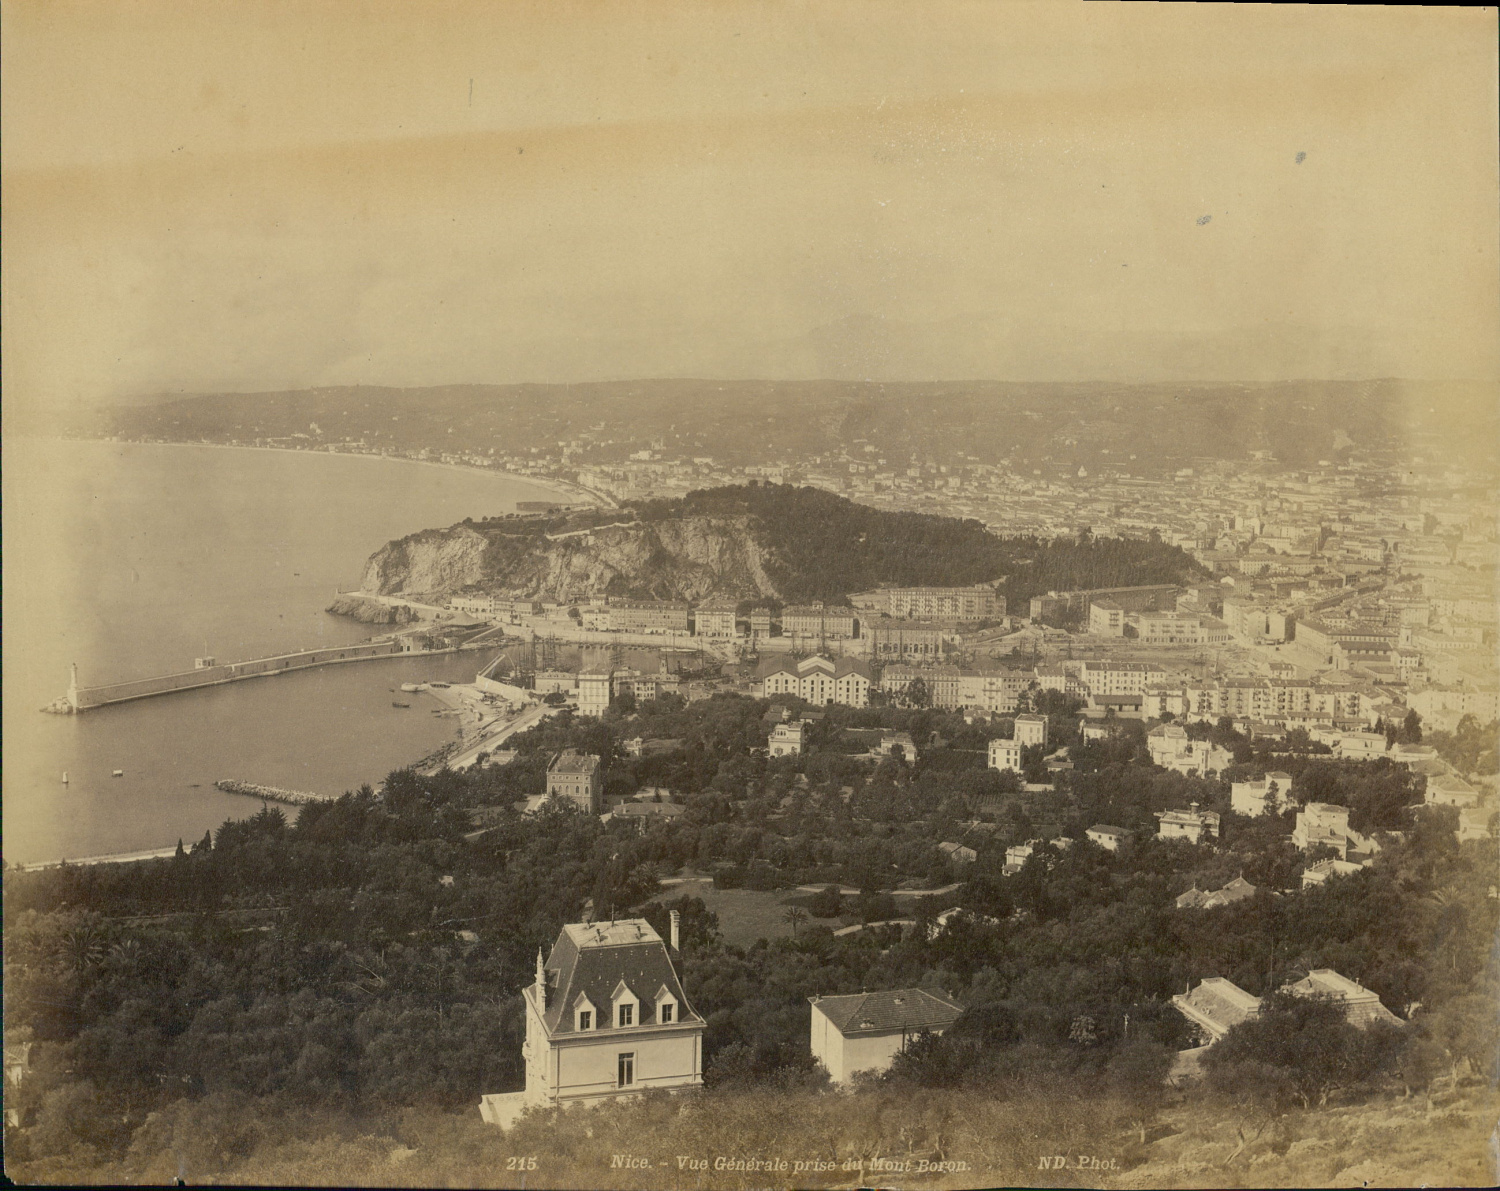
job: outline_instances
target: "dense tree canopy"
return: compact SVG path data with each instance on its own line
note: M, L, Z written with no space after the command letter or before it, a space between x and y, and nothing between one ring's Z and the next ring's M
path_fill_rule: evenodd
M710 1086L817 1087L808 1044L808 997L914 985L946 990L968 1008L950 1034L917 1046L890 1078L933 1087L1064 1078L1150 1108L1146 1088L1163 1055L1191 1041L1169 998L1203 977L1223 975L1258 996L1321 966L1360 981L1415 1024L1410 1043L1358 1061L1413 1079L1484 1059L1489 1041L1481 1008L1494 998L1494 841L1455 842L1453 811L1412 814L1421 782L1388 762L1353 762L1224 737L1246 759L1226 777L1283 767L1293 775L1295 798L1342 802L1384 848L1367 870L1303 891L1299 877L1309 859L1290 846L1291 815L1245 819L1229 811L1227 781L1170 774L1148 763L1143 724L1122 721L1111 737L1082 745L1069 703L1046 699L1051 743L1069 745L1076 767L1029 786L985 768L987 741L1012 729L928 708L824 708L800 757L766 756L767 702L725 695L698 703L655 698L597 720L561 715L513 739L515 761L429 775L398 770L382 786L304 808L294 821L275 808L230 823L167 860L5 874L7 1033L34 1042L33 1072L18 1093L28 1146L127 1146L152 1113L229 1096L366 1107L471 1104L479 1094L521 1086L519 991L562 924L590 913L643 913L664 932L669 908L682 912L684 989L706 1021L705 1060ZM665 786L685 813L640 829L553 803L522 817L516 802L544 790L547 759L566 746L600 754L611 793ZM779 898L789 936L734 946L701 900L671 896L660 880L690 867ZM1222 812L1222 838L1197 845L1155 839L1156 813L1192 802ZM1215 889L1240 874L1260 888L1254 897L1210 911L1175 907L1185 889ZM918 759L865 757L866 729L910 732ZM1271 1083L1312 1101L1344 1083L1302 1083L1289 1057ZM1084 838L1098 821L1126 828L1132 839L1111 853ZM643 758L624 757L618 741L636 737L680 742ZM978 858L958 867L937 845L961 840ZM1007 847L1031 842L1020 871L1006 875Z

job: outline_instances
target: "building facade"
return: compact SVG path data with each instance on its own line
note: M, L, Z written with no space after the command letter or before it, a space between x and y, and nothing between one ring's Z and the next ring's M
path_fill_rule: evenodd
M764 696L792 695L818 706L834 703L860 708L868 706L872 677L868 664L861 660L847 657L834 660L821 655L816 655L796 661L783 657L767 663L761 678Z
M771 730L767 745L769 755L775 757L800 755L804 745L806 726L804 721L777 723Z
M525 1103L539 1106L598 1101L634 1095L653 1089L672 1089L700 1086L704 1022L687 1001L666 944L645 919L630 919L617 922L565 925L545 962L538 952L536 980L522 992L526 1003L526 1038L523 1049L526 1073Z
M870 657L883 661L917 661L934 662L943 658L945 642L952 639L954 635L940 626L926 623L891 620L876 620L862 623L863 635L870 641Z
M600 756L567 749L552 760L547 772L547 797L571 801L588 813L599 814L602 809L603 776Z
M1048 721L1045 716L1025 713L1016 716L1014 720L1014 740L1023 747L1036 746L1045 746L1047 742Z
M615 631L648 634L686 634L689 630L689 604L671 601L653 601L619 600L609 604L612 627Z
M1022 744L1014 739L992 739L988 746L988 768L1003 771L1008 770L1019 773L1021 769Z
M613 696L613 680L610 672L586 671L577 675L577 687L578 707L580 715L602 716L608 708Z
M1158 839L1165 840L1184 839L1194 844L1219 837L1220 817L1217 812L1199 810L1197 803L1193 803L1188 810L1172 810L1155 814L1159 821Z
M1257 779L1231 783L1231 809L1236 813L1248 816L1257 816L1277 813L1291 803L1292 777L1283 771L1272 771Z
M808 605L785 606L781 614L782 635L827 640L847 640L858 636L859 622L853 609L827 606L820 602Z
M1005 600L989 585L977 585L968 587L921 587L884 589L886 602L884 610L892 617L910 619L965 620L992 620L1005 616Z
M699 637L719 639L735 638L739 635L736 618L737 604L734 600L723 599L708 601L698 605L694 610L694 634Z

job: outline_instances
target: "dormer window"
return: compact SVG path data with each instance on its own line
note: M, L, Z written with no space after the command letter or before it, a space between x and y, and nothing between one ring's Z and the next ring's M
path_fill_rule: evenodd
M590 1031L595 1028L596 1016L596 1010L586 995L580 993L573 1003L575 1029L579 1031Z
M611 997L614 1024L616 1028L626 1028L637 1024L639 1020L639 999L622 980L616 987Z
M656 1019L659 1024L670 1024L680 1020L677 999L664 984L658 990L654 999L656 1007Z
M659 1008L659 1021L663 1023L671 1023L674 1019L674 1013L675 1005L670 1002L664 1002Z
M592 1023L593 1015L591 1011L581 1011L578 1016L578 1027L580 1031L587 1031L592 1029Z

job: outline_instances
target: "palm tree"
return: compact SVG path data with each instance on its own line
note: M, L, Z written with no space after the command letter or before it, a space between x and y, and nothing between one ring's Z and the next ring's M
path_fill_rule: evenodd
M787 910L783 916L784 920L791 926L794 938L796 937L799 927L809 919L806 911L800 907L794 906Z

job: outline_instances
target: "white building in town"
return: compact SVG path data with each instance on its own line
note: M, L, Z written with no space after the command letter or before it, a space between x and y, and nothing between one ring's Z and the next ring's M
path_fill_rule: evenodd
M1016 716L1014 722L1014 739L1024 747L1047 744L1048 721L1045 716L1025 713Z
M768 751L770 756L775 757L800 755L804 745L806 725L804 720L776 724L771 731L768 741Z
M992 739L988 746L988 767L1000 771L1009 770L1019 773L1021 769L1021 758L1022 746L1020 742L1013 739Z
M1206 839L1217 839L1219 835L1220 817L1217 812L1198 810L1198 803L1192 803L1188 810L1172 810L1157 813L1159 824L1157 838L1163 840L1184 839L1196 844Z
M768 664L761 677L765 697L791 694L817 706L835 703L860 708L868 706L872 676L868 664L860 659L846 657L836 660L820 655L814 655L797 661L787 658L778 659Z
M1231 809L1236 813L1248 816L1257 816L1277 813L1290 804L1292 777L1283 771L1272 771L1255 780L1231 782Z

